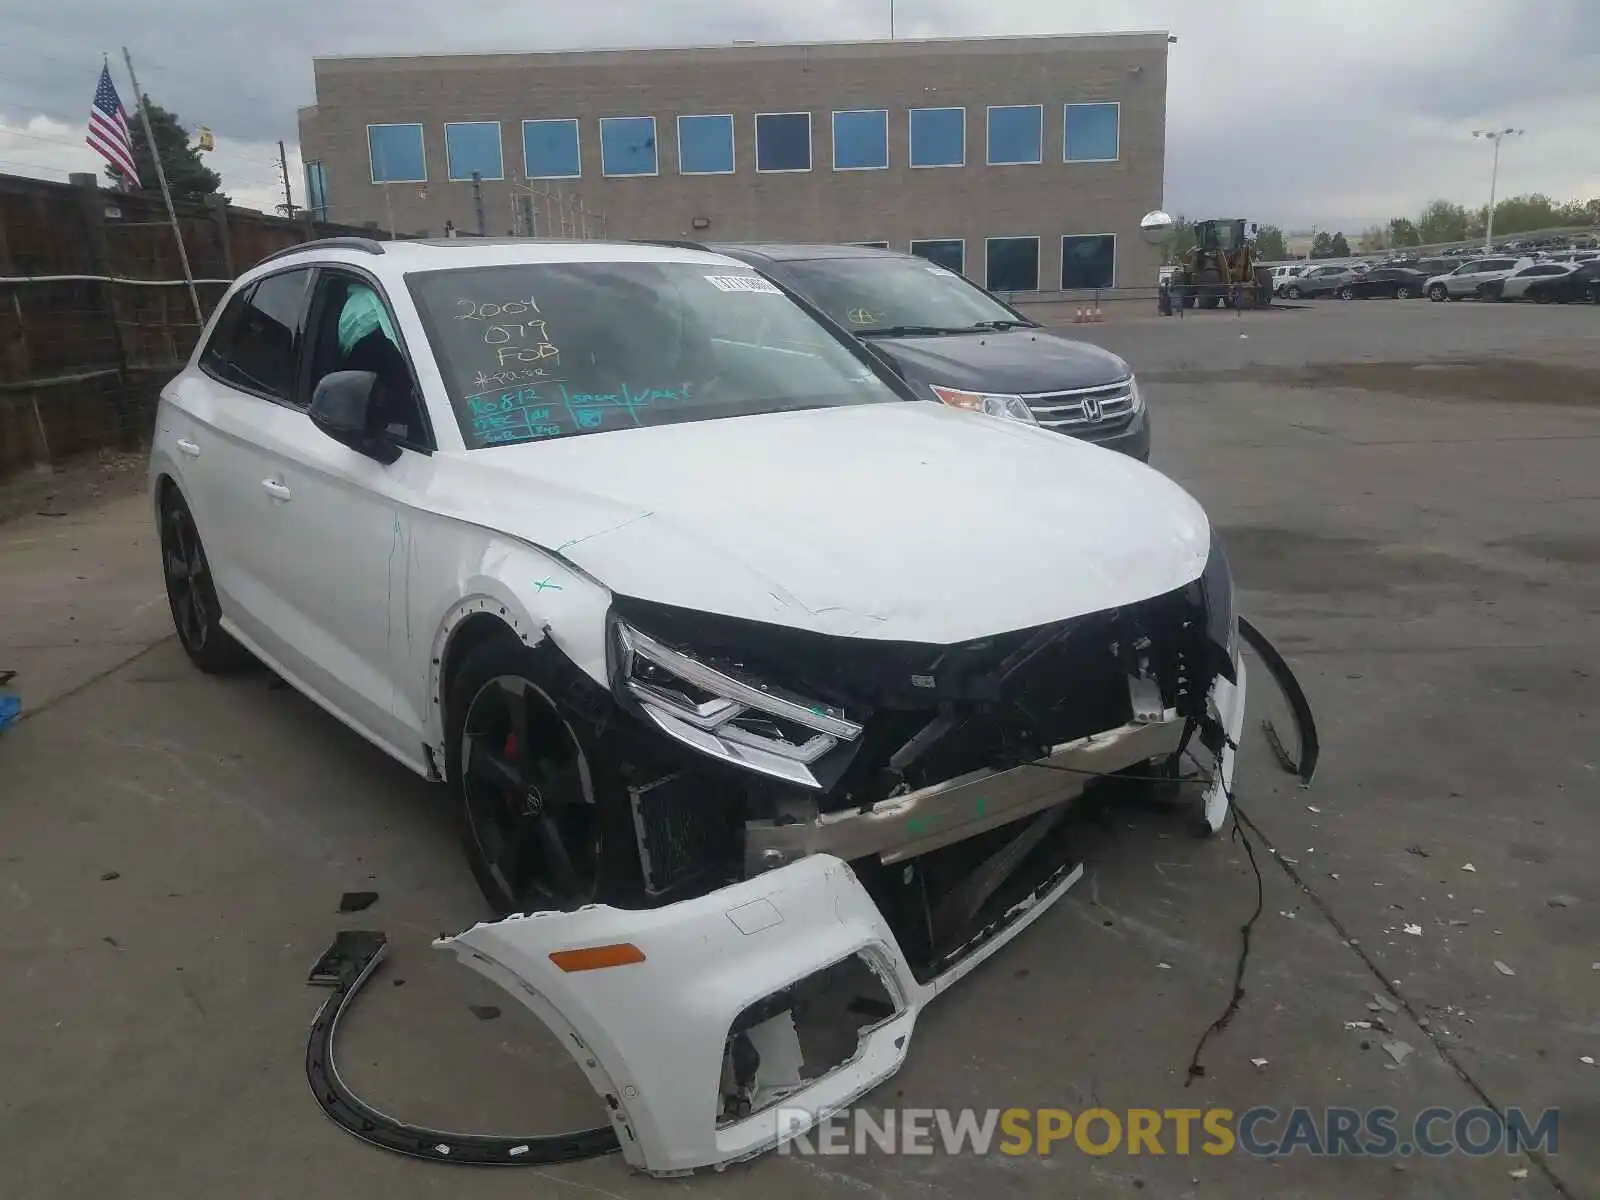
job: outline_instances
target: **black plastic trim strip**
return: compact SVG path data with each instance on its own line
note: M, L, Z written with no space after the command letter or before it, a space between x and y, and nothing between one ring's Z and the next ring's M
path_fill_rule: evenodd
M1310 785L1316 769L1320 753L1320 743L1309 701L1287 662L1258 629L1242 615L1237 618L1239 631L1244 640L1258 653L1285 697L1300 735L1301 759L1297 765L1287 753L1279 736L1269 720L1263 722L1263 729L1276 756L1287 771L1300 777L1302 785Z
M615 1151L620 1147L616 1131L608 1126L566 1133L516 1137L467 1134L415 1126L391 1118L357 1097L344 1083L336 1067L333 1050L339 1022L387 954L387 938L381 931L344 931L312 972L310 982L336 988L315 1014L307 1047L306 1068L308 1083L326 1115L340 1128L373 1146L413 1158L472 1166L531 1166L589 1159Z

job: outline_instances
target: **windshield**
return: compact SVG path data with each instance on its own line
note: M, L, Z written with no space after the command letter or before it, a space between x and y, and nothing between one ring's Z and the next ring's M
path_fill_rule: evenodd
M591 262L508 265L411 273L407 277L468 449L641 427L784 411L902 400L859 356L769 282L746 268L705 263Z
M924 259L886 255L792 261L784 264L800 293L845 327L861 335L887 331L927 333L964 332L1029 323L955 273Z

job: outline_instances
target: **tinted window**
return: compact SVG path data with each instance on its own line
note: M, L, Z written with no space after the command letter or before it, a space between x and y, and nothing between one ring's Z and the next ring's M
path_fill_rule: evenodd
M901 326L921 327L949 331L970 331L980 322L1016 322L1017 316L948 268L913 258L871 257L800 260L784 264L798 291L834 319L854 331L880 330Z
M987 289L993 292L1033 291L1039 288L1038 260L1039 256L1039 241L1037 237L1003 237L988 239L987 244Z
M572 178L581 176L578 122L570 119L546 119L523 121L524 165L526 174L531 179Z
M729 115L680 115L677 120L679 148L679 168L681 174L725 174L734 172L733 116Z
M423 128L421 124L381 124L367 126L371 178L374 183L389 182L422 182L426 180Z
M910 241L909 250L911 254L925 259L959 275L965 275L964 255L965 251L964 241L960 239L928 239Z
M1488 260L1481 265L1480 269L1485 270L1509 270L1516 266L1516 260L1508 259L1495 259L1493 260Z
M909 151L910 165L914 167L947 167L965 165L965 109L956 107L911 109L909 115Z
M657 171L655 117L631 117L601 118L600 128L603 174L609 176L628 176L655 175Z
M448 178L452 180L470 180L475 173L483 180L500 180L503 176L501 129L499 121L475 121L469 122L446 123L444 127Z
M256 284L242 304L236 298L201 362L223 382L275 399L291 401L294 397L295 358L298 348L310 270L298 269L267 277Z
M1040 105L994 106L987 110L987 160L990 165L1023 164L1036 164L1042 162L1042 132L1043 110Z
M1115 235L1068 235L1063 238L1061 286L1063 290L1082 289L1101 289L1114 287Z
M1115 161L1119 155L1119 105L1115 103L1096 103L1092 104L1066 104L1064 111L1064 160L1069 162Z
M390 310L374 286L355 276L325 269L319 276L317 286L316 326L308 340L311 359L310 394L314 395L317 383L330 372L350 370L371 371L379 378L374 393L376 424L404 444L426 448L429 436L422 415L420 399Z
M833 164L836 170L882 169L888 167L887 134L887 110L839 111L832 114Z
M577 262L528 264L412 273L407 277L468 448L792 410L899 401L903 398L874 374L855 348L836 337L765 279L743 266L668 262Z
M1528 268L1518 273L1519 275L1534 276L1554 276L1568 273L1566 267L1552 264Z
M755 121L757 171L764 172L810 171L811 167L811 118L809 113L757 114Z

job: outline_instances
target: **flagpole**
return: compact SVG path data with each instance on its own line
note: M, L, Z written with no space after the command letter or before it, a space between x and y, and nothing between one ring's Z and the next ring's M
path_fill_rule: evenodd
M139 85L128 49L123 47L124 60L131 80L142 124L176 242L184 277L189 291L198 326L204 326L205 319L198 297L182 234L145 103L145 97Z

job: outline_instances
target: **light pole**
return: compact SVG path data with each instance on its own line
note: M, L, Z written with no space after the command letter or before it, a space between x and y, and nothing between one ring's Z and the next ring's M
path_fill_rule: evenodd
M1487 213L1484 249L1486 253L1492 251L1492 240L1499 153L1502 140L1508 137L1524 135L1525 130L1513 128L1487 131L1474 130L1472 136L1485 138L1491 141L1494 147L1491 180L1491 189Z

